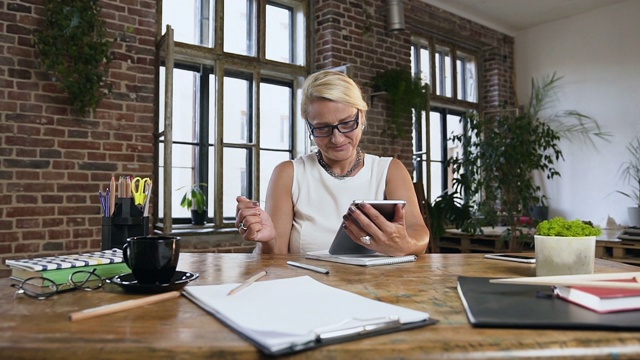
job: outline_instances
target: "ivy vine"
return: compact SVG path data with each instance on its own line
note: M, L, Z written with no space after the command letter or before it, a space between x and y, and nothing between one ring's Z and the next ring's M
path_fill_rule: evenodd
M55 81L59 81L60 85L70 98L73 112L80 115L86 115L90 110L95 111L100 102L111 92L111 85L106 82L108 71L108 65L112 59L110 52L112 41L106 38L106 29L105 22L100 16L101 8L98 0L48 0L45 4L46 13L44 26L34 31L35 45L40 54L42 64L45 70L52 73Z
M411 126L402 126L404 123L411 124L405 121L408 116L412 114L412 110L419 113L427 109L429 105L429 84L423 84L419 77L414 77L409 69L404 67L388 69L377 73L373 80L373 92L386 92L388 96L391 115L387 121L388 129L394 137L404 137L407 133L407 129Z

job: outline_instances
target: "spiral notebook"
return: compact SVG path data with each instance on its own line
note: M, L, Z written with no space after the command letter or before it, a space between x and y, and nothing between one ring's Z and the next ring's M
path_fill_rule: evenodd
M310 259L334 262L345 264L363 266L373 266L390 265L410 262L414 262L418 259L416 255L399 256L395 257L381 254L355 255L332 255L328 253L328 250L323 250L321 251L309 252L304 256L309 259Z

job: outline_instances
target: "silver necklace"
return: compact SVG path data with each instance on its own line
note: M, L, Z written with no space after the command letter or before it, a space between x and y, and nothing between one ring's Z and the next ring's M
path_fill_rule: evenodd
M362 162L362 153L360 148L358 146L357 151L357 157L355 162L349 170L343 174L338 174L331 170L327 163L326 163L320 150L316 151L317 160L322 168L331 176L339 180L343 180L350 176L354 171L358 169Z

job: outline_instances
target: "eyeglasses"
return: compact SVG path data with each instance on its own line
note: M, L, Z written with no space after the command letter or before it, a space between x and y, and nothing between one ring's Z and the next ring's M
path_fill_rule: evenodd
M357 111L354 119L349 121L342 122L335 125L331 125L318 127L314 127L307 119L308 126L312 136L317 138L320 137L328 137L332 135L334 130L336 130L341 133L344 134L351 132L357 129L359 125L359 115L360 111Z
M81 270L74 272L69 276L68 283L60 285L48 278L40 276L32 277L25 279L20 284L11 284L11 286L17 288L14 298L21 294L23 294L29 297L41 300L48 298L63 290L74 289L79 289L87 291L91 291L101 288L107 280L95 273L95 268L90 271L86 270Z

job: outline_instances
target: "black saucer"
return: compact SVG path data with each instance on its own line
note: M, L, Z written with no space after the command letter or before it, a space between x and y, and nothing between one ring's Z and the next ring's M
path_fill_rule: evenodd
M139 284L132 273L128 273L115 276L111 280L111 282L130 292L151 294L152 293L158 293L179 290L186 286L189 282L198 278L200 274L181 271L176 271L170 283L164 284Z

